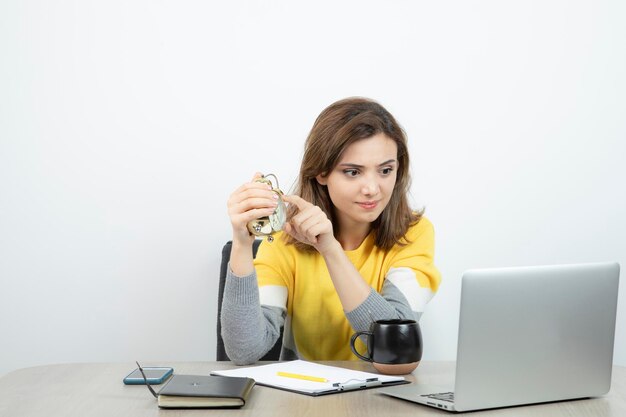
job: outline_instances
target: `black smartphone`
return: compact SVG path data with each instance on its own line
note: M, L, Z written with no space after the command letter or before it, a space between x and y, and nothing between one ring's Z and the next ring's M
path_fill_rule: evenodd
M149 384L153 384L157 385L162 383L171 376L173 372L173 368L169 367L142 367L145 374L147 380ZM143 376L138 368L134 370L123 379L124 384L128 385L132 385L145 384Z

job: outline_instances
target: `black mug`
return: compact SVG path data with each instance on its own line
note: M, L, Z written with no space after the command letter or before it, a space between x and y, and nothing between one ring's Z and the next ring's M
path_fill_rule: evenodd
M381 373L398 375L410 373L418 366L422 356L422 339L419 324L414 320L380 320L373 323L370 327L370 331L361 331L356 333L351 337L350 346L353 353L362 360L372 362L375 369ZM360 354L355 347L355 341L360 336L367 336L367 356Z

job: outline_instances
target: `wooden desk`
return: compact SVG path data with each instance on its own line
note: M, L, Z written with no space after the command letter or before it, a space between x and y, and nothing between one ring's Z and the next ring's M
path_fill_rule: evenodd
M144 386L125 386L121 379L136 367L132 362L124 363L92 364L66 364L42 366L17 370L0 378L0 416L15 417L38 416L78 416L82 417L95 416L165 416L170 417L187 416L251 416L258 417L355 416L364 417L409 416L426 415L453 416L453 414L385 396L373 389L318 397L312 397L260 386L255 387L246 406L238 410L162 410L157 407L156 400ZM484 415L495 416L626 416L626 367L614 367L611 392L605 397L476 412L471 413L471 417ZM412 381L442 385L453 384L454 362L424 362L408 378ZM212 370L233 368L230 362L174 362L170 363L141 363L145 366L173 366L177 374L209 374ZM362 362L326 362L329 364L373 372L369 364Z

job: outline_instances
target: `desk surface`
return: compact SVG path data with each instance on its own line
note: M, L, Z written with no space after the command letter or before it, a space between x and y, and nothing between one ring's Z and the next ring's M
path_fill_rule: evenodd
M312 397L260 386L255 387L245 407L237 410L159 410L156 401L144 386L127 386L122 383L122 378L135 368L133 362L126 363L92 364L66 364L42 366L17 370L0 378L0 416L24 417L29 416L76 416L80 417L126 415L137 417L146 416L165 416L169 417L211 415L270 417L293 416L351 416L368 417L429 415L453 416L453 414L385 396L373 389L318 397ZM484 415L497 416L626 416L626 367L614 367L611 391L605 396L596 398L502 409L473 412L471 417ZM454 362L423 362L407 379L421 383L444 385L451 385L453 381ZM229 362L175 362L171 363L141 363L145 366L173 366L177 374L207 374L214 370L235 367ZM328 364L373 372L373 368L366 362L324 362Z

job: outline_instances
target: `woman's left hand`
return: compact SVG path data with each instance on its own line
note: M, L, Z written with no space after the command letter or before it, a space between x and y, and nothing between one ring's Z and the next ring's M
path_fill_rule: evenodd
M317 206L295 195L286 195L282 197L285 202L296 205L298 209L298 213L286 222L284 226L284 231L297 240L304 243L312 246L322 254L327 250L331 249L337 242L334 236L332 223L321 209Z

